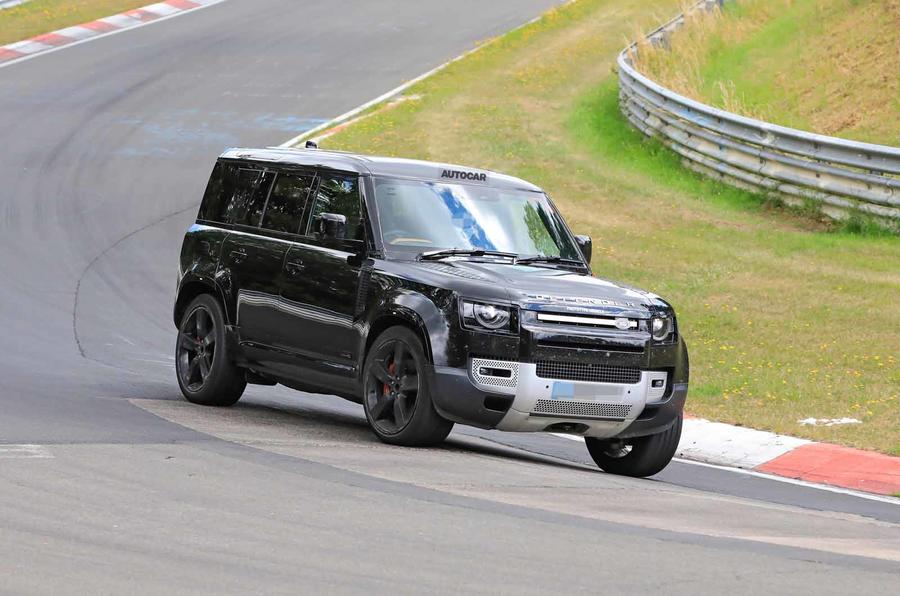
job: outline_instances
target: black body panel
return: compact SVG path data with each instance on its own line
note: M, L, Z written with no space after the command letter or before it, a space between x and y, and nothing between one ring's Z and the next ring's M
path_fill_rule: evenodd
M389 252L382 244L371 176L379 168L414 177L433 171L431 164L315 151L231 150L217 162L196 224L187 231L182 248L175 320L188 300L199 292L209 292L223 302L237 350L236 360L261 379L270 379L298 389L361 400L362 370L368 346L381 331L399 323L417 332L430 361L429 377L434 405L444 418L486 428L495 427L508 411L512 398L476 389L467 372L470 357L480 357L525 363L550 362L612 366L670 373L665 401L649 407L621 436L636 436L665 431L683 409L688 383L687 351L668 303L652 294L593 276L587 258L577 263L510 263L484 258L465 258L429 261ZM511 308L515 331L469 330L460 320L461 299ZM327 237L316 232L319 214L325 212L329 222L352 222L352 237ZM649 324L652 317L672 317L675 332L662 343L652 340ZM630 329L581 325L576 317L602 317L632 321ZM539 191L521 180L490 173L490 185ZM281 184L288 176L302 177L304 184ZM578 246L589 252L590 239L578 238Z

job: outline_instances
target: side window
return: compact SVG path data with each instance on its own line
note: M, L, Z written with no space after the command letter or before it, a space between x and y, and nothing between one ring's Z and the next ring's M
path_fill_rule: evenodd
M304 208L314 179L313 175L279 174L268 200L262 222L262 227L274 231L293 233L297 233L299 230Z
M226 221L224 212L233 191L233 178L237 168L233 165L217 162L211 175L199 210L198 219L216 222L222 222Z
M235 224L258 227L260 223L270 187L274 178L274 173L253 169L240 169L237 174L232 198L226 211L227 221Z
M363 240L362 226L360 224L360 200L358 184L358 177L351 176L326 174L321 176L317 190L310 220L307 229L307 234L311 234L316 218L326 213L340 214L346 216L346 240Z

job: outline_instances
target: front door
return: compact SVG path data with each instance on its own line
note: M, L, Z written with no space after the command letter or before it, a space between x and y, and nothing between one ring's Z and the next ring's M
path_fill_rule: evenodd
M360 268L355 259L365 245L360 199L358 176L321 172L312 198L310 213L300 239L291 245L284 260L281 287L284 341L296 355L304 370L303 381L325 388L350 382L355 376L360 331L354 319ZM313 232L316 220L324 214L337 214L346 217L346 233L344 239L319 237Z

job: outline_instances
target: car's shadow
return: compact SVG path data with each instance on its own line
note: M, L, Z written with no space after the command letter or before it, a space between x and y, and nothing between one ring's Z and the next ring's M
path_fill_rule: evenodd
M354 442L367 445L382 445L369 428L361 405L333 396L306 394L288 390L266 391L261 389L253 391L230 409L234 415L245 415L256 424L290 429L299 434L314 433L317 439L338 442ZM516 437L516 441L496 441L491 435L501 435L496 431L485 431L458 425L444 443L437 447L423 448L498 458L593 473L600 472L596 468L576 461L567 460L565 452L574 450L564 439L542 434ZM524 440L529 444L523 448L515 444ZM555 446L555 449L541 449L542 444Z

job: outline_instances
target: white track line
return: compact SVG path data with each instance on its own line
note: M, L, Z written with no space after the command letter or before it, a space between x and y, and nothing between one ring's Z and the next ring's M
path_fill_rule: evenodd
M195 7L182 10L176 13L165 16L161 16L151 21L142 21L126 28L113 30L84 39L74 41L61 46L56 46L49 49L23 56L15 59L0 63L0 68L3 68L45 55L110 36L125 32L130 31L158 23L219 4L228 0L207 0L205 3ZM112 15L112 16L97 20L105 21L111 18L121 16L119 15ZM30 40L23 40L27 42Z
M300 134L279 145L280 148L289 148L295 146L304 140L312 138L315 134L329 129L354 117L370 108L399 94L419 82L439 72L448 66L481 50L488 46L500 37L521 29L542 19L543 14L536 17L457 56L406 82L357 107L350 110L322 124Z
M830 485L819 484L797 479L769 474L747 469L736 468L680 458L673 458L676 462L692 465L711 468L791 484L830 492L852 496L874 501L882 502L900 506L900 499L871 493L867 493Z
M0 459L44 459L53 458L53 456L44 446L32 444L0 444Z
M29 0L0 0L0 10L4 9L9 8L23 4Z

